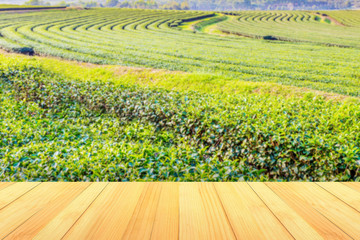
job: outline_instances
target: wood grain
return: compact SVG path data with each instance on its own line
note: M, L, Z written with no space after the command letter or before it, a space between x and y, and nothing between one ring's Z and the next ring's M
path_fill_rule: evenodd
M91 184L89 183L70 183L67 191L66 192L47 204L39 211L35 214L30 217L25 223L20 226L4 239L33 239L45 225L59 213L77 196L87 187Z
M360 183L358 182L345 182L341 183L343 184L359 192L360 192Z
M226 214L222 207L222 205L214 187L212 184L196 183L180 183L180 235L180 239L235 239L235 237L230 224L228 221Z
M9 185L7 187L1 190L0 195L0 210L2 209L17 199L31 190L35 187L39 185L39 183L19 183L15 184Z
M122 237L126 230L136 207L141 194L145 186L145 183L109 183L108 185L101 194L90 206L77 222L72 227L62 239L118 239Z
M350 206L355 209L360 213L360 192L358 192L350 187L344 187L343 184L335 182L336 183L324 182L322 183L317 183L317 184L330 193Z
M130 221L122 238L122 239L135 240L150 239L157 210L161 191L161 184L157 183L149 183L143 193L140 197L137 205Z
M179 235L179 183L161 183L162 189L154 221L151 237L152 240L169 240L178 239Z
M265 184L257 182L249 183L249 184L266 205L279 220L282 223L295 239L301 239L305 240L310 239L323 239L304 219L291 208L277 195L268 187Z
M237 238L238 239L275 239L279 236L282 236L282 239L293 239L289 232L287 231L262 201L250 187L247 183L215 183L215 185L227 215L231 223Z
M305 184L299 183L291 183L292 187L292 192L296 192L302 196L303 200L310 204L319 212L336 225L338 226L346 233L350 236L355 239L360 236L360 222L359 220L360 216L358 212L331 194L314 183L309 183Z
M91 204L99 195L103 190L106 187L107 183L96 183L98 184L93 184L89 186L83 191L65 208L45 226L42 229L34 238L40 240L40 239L47 240L51 235L51 239L55 240L56 239L61 239L69 230L81 216Z
M322 212L318 210L316 206L323 203L323 199L315 194L315 192L321 190L320 187L316 188L313 192L307 192L304 197L303 188L310 190L305 186L315 185L315 183L265 183L280 197L293 209L306 221L325 239L352 239L349 235L345 233L343 229L339 226L327 218ZM330 203L331 207L336 207L336 205ZM343 206L342 202L340 206Z
M34 239L38 240L57 239L93 239L97 240L108 239L150 239L154 240L197 239L342 239L359 239L360 234L359 189L360 183L247 183L158 183L0 183L0 239Z
M11 233L20 226L31 219L31 217L43 208L44 208L50 205L58 200L59 202L61 197L66 197L69 191L72 187L72 184L64 183L51 183L47 184L41 184L22 196L2 210L0 212L0 238L3 239ZM32 183L30 186L34 186ZM50 188L53 191L49 191Z
M5 188L15 183L9 182L0 182L0 191ZM0 193L1 195L1 191Z

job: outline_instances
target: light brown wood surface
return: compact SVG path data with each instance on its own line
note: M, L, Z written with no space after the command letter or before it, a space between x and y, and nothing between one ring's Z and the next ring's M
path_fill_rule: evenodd
M360 214L359 210L360 192L360 183L246 183L241 183L0 183L0 239L141 239L291 239L360 239Z

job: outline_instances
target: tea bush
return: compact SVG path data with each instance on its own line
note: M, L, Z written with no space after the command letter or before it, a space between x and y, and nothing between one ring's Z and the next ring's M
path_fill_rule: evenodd
M2 141L0 145L1 180L61 180L72 181L97 180L104 181L153 180L187 181L290 180L359 180L360 158L359 144L360 136L360 107L356 104L327 101L321 98L290 98L253 94L243 94L237 97L220 94L200 94L196 92L176 92L153 88L145 88L134 85L120 85L112 82L82 81L64 77L36 66L18 64L1 69L1 118L5 120L0 125Z

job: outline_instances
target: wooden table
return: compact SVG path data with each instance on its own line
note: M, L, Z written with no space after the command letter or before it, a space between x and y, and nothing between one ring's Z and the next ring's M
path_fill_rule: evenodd
M294 183L0 183L0 239L127 239L243 239L360 239L360 183L299 183Z

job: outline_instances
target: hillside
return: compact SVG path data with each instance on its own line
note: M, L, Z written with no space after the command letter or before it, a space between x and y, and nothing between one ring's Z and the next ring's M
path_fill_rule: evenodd
M268 181L360 181L360 47L357 42L359 22L354 11L308 11L236 12L218 13L202 11L140 10L132 9L97 9L85 10L71 9L65 11L51 10L36 12L0 14L0 46L5 50L0 57L0 181L241 181L245 180ZM277 29L267 28L269 23L278 25Z
M190 30L182 29L182 25L210 19L217 16L208 12L178 11L99 9L87 11L62 11L0 16L1 23L0 28L0 46L7 50L33 54L43 54L99 64L115 64L173 70L188 72L205 72L248 81L273 82L354 96L360 96L358 81L359 70L356 63L359 59L360 44L357 40L360 35L358 23L355 19L354 26L350 27L316 21L315 15L302 12L296 13L311 19L302 21L294 20L281 22L282 18L293 13L283 14L279 13L280 18L274 21L280 28L266 30L269 23L271 27L271 17L277 14L262 13L264 21L259 21L255 17L251 27L245 27L247 22L238 21L234 26L237 17L216 23L213 27L236 32L240 29L251 36L247 38L232 36L225 38L221 35L197 34ZM253 28L259 34L282 37L289 41L264 41L251 39ZM340 45L346 48L328 48L332 46ZM298 29L293 32L288 29ZM332 67L324 69L325 65ZM311 61L311 68L307 67ZM274 54L277 58L273 59Z

